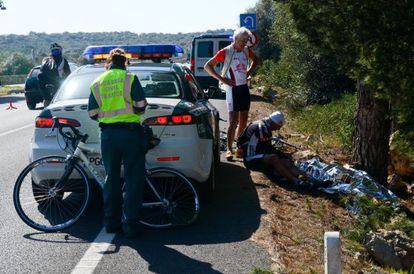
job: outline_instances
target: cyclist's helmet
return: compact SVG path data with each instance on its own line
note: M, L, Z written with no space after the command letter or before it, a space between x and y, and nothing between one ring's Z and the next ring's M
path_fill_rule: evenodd
M58 56L62 54L62 46L61 46L57 43L53 43L53 45L52 43L50 47L51 55L54 56Z
M279 111L277 111L273 112L273 113L269 115L269 119L274 123L280 125L278 126L283 126L283 125L285 121L283 113Z

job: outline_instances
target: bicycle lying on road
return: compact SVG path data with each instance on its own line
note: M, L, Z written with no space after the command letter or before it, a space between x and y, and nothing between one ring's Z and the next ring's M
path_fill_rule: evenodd
M105 182L104 176L88 159L87 155L100 153L99 151L89 148L86 144L88 136L67 123L66 119L55 117L52 132L56 127L58 131L57 138L62 135L66 148L70 146L73 148L66 157L58 156L46 156L38 159L27 165L18 177L14 188L13 199L15 208L20 218L28 225L37 230L48 232L53 232L65 229L76 223L85 211L91 198L91 182L89 182L87 170L101 187ZM189 179L175 169L163 168L146 169L144 196L141 213L141 223L152 228L161 228L188 225L196 220L200 209L198 194ZM161 140L152 136L150 143L155 147ZM63 128L69 128L71 131L64 131Z

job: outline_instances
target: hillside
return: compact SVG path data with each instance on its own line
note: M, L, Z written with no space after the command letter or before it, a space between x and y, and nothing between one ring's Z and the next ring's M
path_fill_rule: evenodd
M53 42L59 42L64 48L64 54L71 62L80 62L79 57L87 45L112 44L134 44L157 43L174 43L179 45L184 48L185 54L189 52L193 37L206 33L210 34L225 33L233 33L232 29L220 29L216 30L210 30L203 32L169 34L163 33L145 33L139 34L131 32L111 32L89 33L80 32L76 33L71 33L67 32L50 34L31 32L27 35L0 35L0 64L12 53L23 53L27 58L31 58L33 48L35 54L35 58L39 59L48 53L49 45Z

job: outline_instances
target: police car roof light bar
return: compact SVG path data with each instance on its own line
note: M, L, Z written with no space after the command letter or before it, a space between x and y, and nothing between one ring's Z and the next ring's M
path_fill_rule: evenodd
M113 49L117 48L121 48L125 50L127 58L132 59L166 59L176 57L182 57L184 51L180 46L172 44L138 44L136 45L111 45L89 46L85 49L82 55L85 60L89 63L93 63L97 61L102 61L106 60L109 56L109 52Z

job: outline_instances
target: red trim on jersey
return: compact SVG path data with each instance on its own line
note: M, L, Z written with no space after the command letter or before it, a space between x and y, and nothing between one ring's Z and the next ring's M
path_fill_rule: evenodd
M226 53L225 54L225 50L224 48L220 50L219 50L214 57L214 60L220 63L225 61L225 57Z
M248 54L250 59L253 59L254 58L254 54L252 50L249 48L248 49Z

